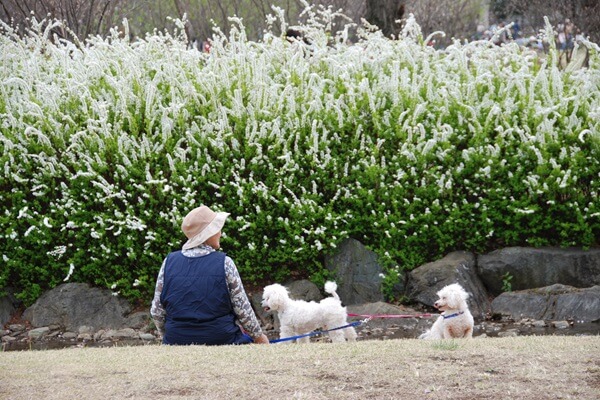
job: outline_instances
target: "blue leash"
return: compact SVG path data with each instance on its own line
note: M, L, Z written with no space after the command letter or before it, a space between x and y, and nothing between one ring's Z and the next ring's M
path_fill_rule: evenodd
M270 340L269 343L276 343L293 340L309 336L314 336L323 334L328 332L346 328L358 326L369 321L370 317L366 319L361 321L356 321L346 325L334 328L328 330L324 330L314 331L306 334L288 337L277 339Z

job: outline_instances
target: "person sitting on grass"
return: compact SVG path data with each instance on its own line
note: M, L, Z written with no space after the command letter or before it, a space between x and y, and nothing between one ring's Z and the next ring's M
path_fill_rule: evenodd
M240 276L233 260L223 252L217 251L220 247L221 230L229 213L214 212L205 205L191 210L183 220L182 230L188 239L180 251L171 252L164 260L157 279L155 292L151 308L151 315L162 339L162 344L175 345L215 345L257 343L268 344L269 340L263 332L246 294Z

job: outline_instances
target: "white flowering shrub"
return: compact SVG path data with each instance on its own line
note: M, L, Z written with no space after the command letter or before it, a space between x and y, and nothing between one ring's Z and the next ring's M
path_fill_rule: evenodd
M327 28L333 13L311 11L303 29L310 44L287 41L267 31L260 42L248 41L238 20L229 38L216 33L210 55L188 48L181 25L172 33L157 32L131 42L127 31L80 43L52 37L51 30L59 22L34 20L27 37L18 37L8 25L2 25L0 72L0 206L1 287L12 286L28 305L45 290L66 281L86 282L112 289L115 294L149 302L162 258L185 242L179 223L190 209L202 204L231 213L221 242L247 282L278 281L290 275L324 279L323 259L345 238L355 237L377 253L386 267L386 295L402 272L455 250L487 251L502 246L596 246L600 235L600 59L597 45L588 42L589 67L575 71L559 71L554 64L555 48L545 60L513 43L498 48L487 42L455 43L442 52L426 46L417 23L410 18L401 38L393 41L370 29L360 29L356 43L348 44L346 30L332 36ZM282 16L272 19L286 28Z

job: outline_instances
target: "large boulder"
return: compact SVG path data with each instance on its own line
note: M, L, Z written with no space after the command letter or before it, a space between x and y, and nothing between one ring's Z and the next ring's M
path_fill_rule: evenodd
M11 318L17 309L19 302L14 296L12 290L8 289L4 289L6 295L0 296L0 328L10 321Z
M532 248L512 247L495 251L478 257L477 264L480 278L491 294L496 297L503 292L504 281L508 279L513 291L545 287L556 283L581 288L589 287L600 284L600 249L583 250L579 249L543 248Z
M336 253L325 258L325 266L336 278L336 282L338 285L338 293L341 298L343 303L347 305L358 304L381 301L384 299L381 286L382 282L382 269L378 262L376 253L370 251L358 241L353 239L347 239L338 246Z
M510 317L515 320L520 320L524 318L529 318L539 320L571 320L583 322L600 322L600 286L595 286L583 289L559 284L555 284L547 287L527 290L503 293L492 301L492 313Z
M468 301L469 308L475 319L484 319L490 308L488 293L477 275L476 260L474 253L461 251L451 253L439 260L425 264L410 271L407 286L407 295L410 299L431 307L438 298L437 292L445 286L454 283L460 284L470 295Z
M119 329L128 326L128 316L131 311L131 307L127 301L121 298L113 296L111 290L92 287L83 283L68 283L59 286L45 293L30 307L25 310L23 318L31 322L33 327L42 327L50 325L58 325L69 331L77 331L80 326L87 326L97 330L102 328Z
M298 300L312 301L319 302L323 297L320 289L315 284L308 280L298 280L289 282L284 285L287 288L290 295L290 298Z

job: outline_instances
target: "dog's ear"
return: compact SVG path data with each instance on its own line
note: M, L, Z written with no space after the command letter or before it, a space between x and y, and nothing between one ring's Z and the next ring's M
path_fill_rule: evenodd
M447 301L447 305L452 309L457 309L461 302L461 298L459 293L455 291L451 291L451 292L446 294Z
M470 296L470 294L463 289L461 289L461 295L464 301L466 301Z
M469 295L461 286L457 285L448 293L447 292L448 304L452 309L459 309L463 307Z

